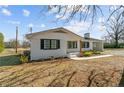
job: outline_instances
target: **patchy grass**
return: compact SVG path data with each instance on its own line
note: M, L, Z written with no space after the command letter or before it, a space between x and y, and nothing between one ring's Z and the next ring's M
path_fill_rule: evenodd
M0 66L4 66L17 65L21 63L20 60L19 56L17 55L23 52L23 51L27 49L19 48L18 50L18 54L15 53L15 49L11 48L7 49L6 49L1 53L0 54Z
M15 49L13 48L9 48L5 49L1 54L0 52L0 56L5 56L14 55L18 55L15 53ZM18 48L18 54L22 53L24 50L28 50L30 49Z
M68 59L63 59L61 60L59 59L51 61L36 62L32 63L24 64L13 66L6 66L0 67L0 86L21 86L25 87L32 86L38 87L42 86L57 86L64 87L64 86L68 87L75 86L73 87L89 86L87 87L94 86L119 86L119 84L124 85L124 84L119 82L122 80L122 76L124 64L124 57L117 56L113 56L113 57L102 58L89 60L77 61L72 60Z
M0 66L7 66L12 65L16 65L21 63L20 60L19 56L17 55L11 55L9 56L4 56L0 57Z

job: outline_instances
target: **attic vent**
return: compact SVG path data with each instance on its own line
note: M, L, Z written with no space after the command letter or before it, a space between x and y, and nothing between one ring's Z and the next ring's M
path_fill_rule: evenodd
M65 31L59 30L57 31L53 31L56 33L67 33Z
M85 33L84 36L85 39L89 39L90 37L90 33Z

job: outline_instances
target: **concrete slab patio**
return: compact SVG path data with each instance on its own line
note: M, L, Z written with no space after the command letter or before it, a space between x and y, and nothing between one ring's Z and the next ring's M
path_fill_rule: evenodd
M114 55L101 55L99 56L87 57L75 57L70 59L77 60L86 60L98 58L109 57Z

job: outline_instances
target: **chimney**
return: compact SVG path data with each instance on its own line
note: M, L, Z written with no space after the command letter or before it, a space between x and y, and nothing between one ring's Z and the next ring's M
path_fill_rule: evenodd
M84 36L85 39L90 39L90 33L85 33Z

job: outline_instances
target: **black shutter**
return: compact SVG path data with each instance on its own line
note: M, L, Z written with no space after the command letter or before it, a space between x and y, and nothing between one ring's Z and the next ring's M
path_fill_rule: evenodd
M40 45L42 50L43 48L44 50L44 39L41 39Z
M89 48L89 41L88 43L88 47L86 48Z
M57 46L58 44L57 48L60 49L60 40L57 40L57 44L58 42Z

